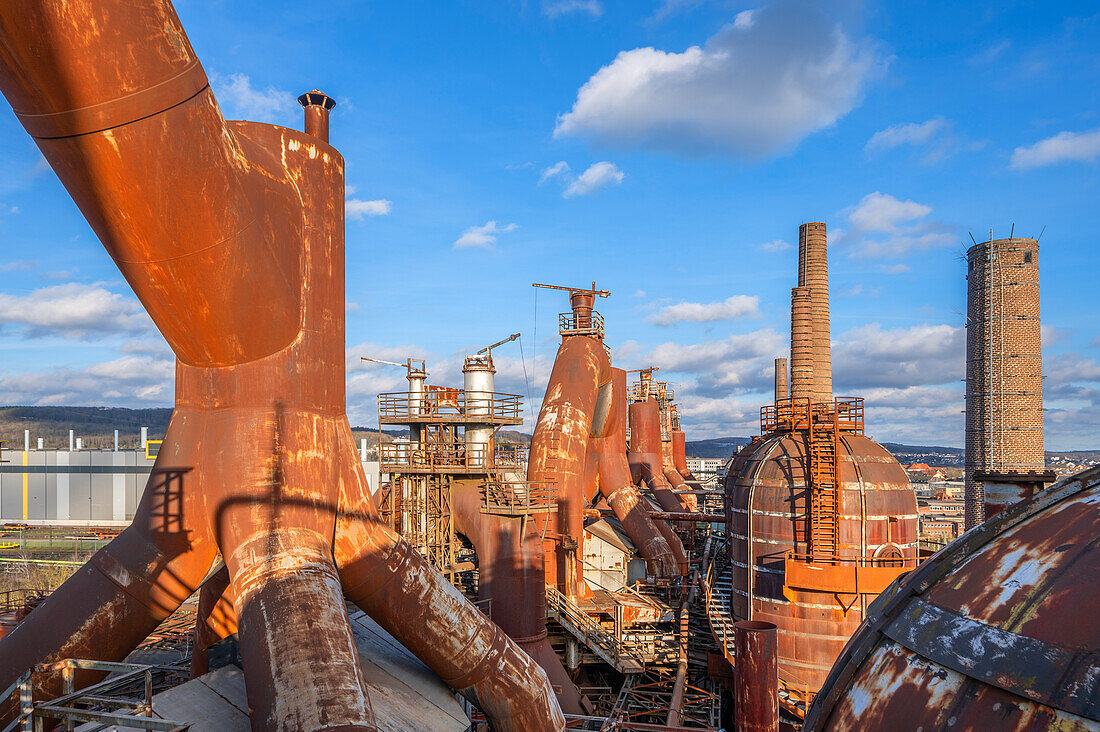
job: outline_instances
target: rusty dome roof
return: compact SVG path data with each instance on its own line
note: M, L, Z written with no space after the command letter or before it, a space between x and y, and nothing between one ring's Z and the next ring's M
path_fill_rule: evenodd
M846 646L809 711L804 730L907 729L1100 729L1100 623L1096 621L1097 577L1100 572L1100 471L1098 467L1063 481L1027 501L1015 505L964 535L887 589L869 609L867 620Z
M750 451L736 458L733 467L738 469L736 475L731 472L730 477L744 482L759 480L802 480L807 450L805 433L782 432L749 444L742 449ZM841 479L845 482L859 481L869 488L881 485L909 487L910 481L900 463L886 448L865 435L854 433L843 433L840 438ZM851 474L853 464L857 473Z

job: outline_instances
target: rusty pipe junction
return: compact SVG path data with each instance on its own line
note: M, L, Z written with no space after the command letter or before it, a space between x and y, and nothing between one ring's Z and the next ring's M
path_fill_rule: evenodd
M271 125L225 121L175 11L167 0L138 3L108 0L77 6L34 0L13 0L0 6L0 88L177 356L175 412L134 522L0 642L0 688L37 663L72 657L120 660L205 580L219 555L224 558L236 612L254 729L374 729L374 721L344 609L345 594L447 682L478 704L498 729L562 729L565 722L544 672L377 517L344 411L344 159L326 141L327 97L306 98L310 134ZM58 694L44 681L35 688L37 698Z

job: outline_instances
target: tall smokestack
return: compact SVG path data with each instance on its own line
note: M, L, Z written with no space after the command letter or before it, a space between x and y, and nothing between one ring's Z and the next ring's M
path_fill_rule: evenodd
M788 398L788 389L787 358L775 358L775 374L774 378L775 400L776 403Z
M966 393L965 523L968 530L1000 510L1041 490L1044 482L1054 476L1045 472L1042 382L1040 299L1037 240L1013 237L977 244L968 250L968 303Z
M799 261L798 286L810 288L812 304L813 378L813 402L832 402L832 388L827 248L826 226L824 222L807 222L799 227Z
M810 287L797 287L792 289L790 387L790 395L792 399L813 398L814 370L812 300Z

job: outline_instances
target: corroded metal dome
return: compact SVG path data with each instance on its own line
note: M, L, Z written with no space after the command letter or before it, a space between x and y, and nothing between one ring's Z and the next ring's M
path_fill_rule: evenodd
M884 592L869 610L867 621L846 647L808 714L805 730L913 729L1100 730L1100 624L1097 620L1097 578L1100 573L1100 469L1093 469L1059 483L1027 501L1015 505L964 535Z
M842 433L837 440L838 487L836 560L825 563L806 561L810 548L808 469L808 438L804 431L780 431L748 444L735 458L726 480L726 506L732 577L731 611L735 618L767 621L778 625L780 676L786 703L797 713L805 713L806 701L823 683L833 663L864 616L869 602L900 573L918 564L918 520L916 499L903 468L885 448L860 433Z

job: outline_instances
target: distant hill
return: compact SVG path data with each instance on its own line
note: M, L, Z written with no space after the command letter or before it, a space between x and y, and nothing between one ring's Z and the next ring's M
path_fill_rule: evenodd
M86 449L103 449L113 447L113 430L118 429L120 433L120 445L124 450L140 446L140 427L149 427L149 439L163 439L172 412L170 408L133 409L105 407L31 406L0 407L0 438L11 448L22 446L24 430L30 430L33 444L40 437L44 439L46 448L68 448L68 430L73 429L75 438L80 436ZM904 463L922 462L935 467L961 466L964 454L963 448L940 446L927 446L885 442L884 446ZM747 437L729 436L686 442L687 456L705 458L728 458L750 441ZM1055 459L1079 463L1086 461L1100 461L1100 450L1047 452L1048 464ZM530 444L532 435L514 430L501 430L497 434L498 442ZM378 428L354 426L352 430L357 444L364 437L372 447L376 444ZM382 442L387 443L398 437L408 437L408 428L388 428L383 430Z
M24 440L24 430L30 430L33 447L38 439L43 437L45 448L63 449L68 447L69 430L74 430L74 437L81 437L85 449L100 449L113 447L113 430L120 430L120 448L127 449L140 447L140 427L149 427L149 439L163 439L173 409L167 408L133 409L104 407L28 406L0 407L0 440L6 441L8 447L20 447Z

